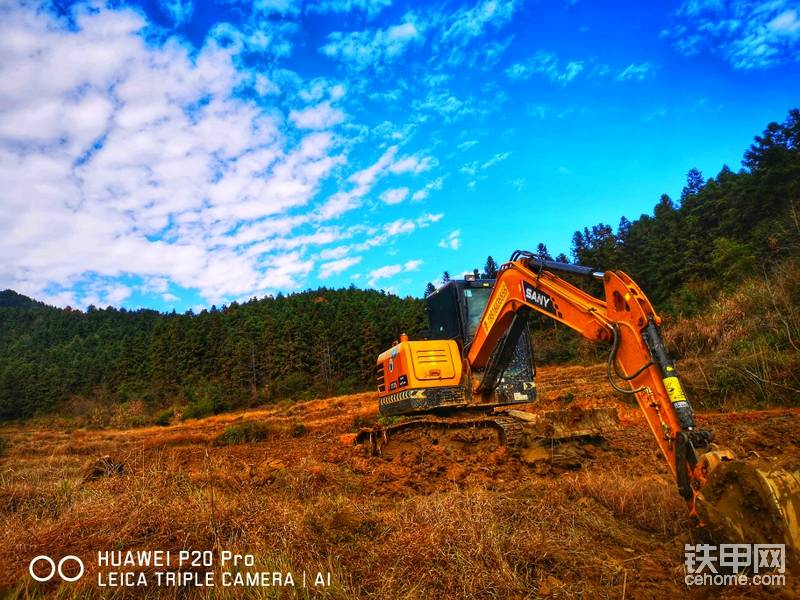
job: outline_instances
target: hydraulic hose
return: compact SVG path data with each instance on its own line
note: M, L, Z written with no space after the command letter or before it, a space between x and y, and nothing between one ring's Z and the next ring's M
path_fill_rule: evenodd
M630 376L626 376L619 373L616 363L616 357L619 346L620 339L618 327L614 322L611 326L613 336L612 345L607 362L607 377L610 384L615 391L628 395L632 395L647 390L646 386L642 386L634 389L625 389L617 385L613 377L614 373L620 379L627 381L633 380L653 364L652 360L647 363Z

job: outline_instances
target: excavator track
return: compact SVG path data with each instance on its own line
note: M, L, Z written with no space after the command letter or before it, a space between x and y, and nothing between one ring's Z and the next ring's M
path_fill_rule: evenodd
M522 423L516 418L508 416L498 416L494 418L496 424L502 431L502 435L501 440L508 449L511 455L518 457L525 441L525 436Z
M553 463L575 463L581 450L568 450L573 446L579 447L585 444L603 444L603 434L620 428L617 412L612 409L590 409L585 411L564 410L533 413L516 410L506 410L485 414L413 417L395 424L365 428L357 434L355 442L368 448L371 455L380 456L393 439L411 431L437 431L447 434L457 442L474 443L480 441L470 433L488 429L497 432L496 444L506 447L510 455L530 464L542 461Z
M524 433L522 424L519 420L509 416L499 414L462 417L440 417L430 416L413 418L399 423L362 429L356 436L356 444L368 444L372 456L380 456L384 447L389 443L392 437L409 431L431 429L443 431L449 431L477 429L494 429L498 434L500 444L506 446L511 454L517 456L524 441Z

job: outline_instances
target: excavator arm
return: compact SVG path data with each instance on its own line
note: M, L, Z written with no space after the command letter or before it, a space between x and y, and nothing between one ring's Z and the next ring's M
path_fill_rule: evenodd
M800 473L760 468L736 459L732 452L715 446L711 432L697 427L694 414L681 385L675 364L668 357L660 332L661 319L646 296L631 278L621 271L600 272L587 267L544 260L528 252L517 251L501 268L472 342L466 350L466 362L469 368L473 395L489 396L501 380L520 335L527 331L526 322L532 311L545 315L571 328L589 340L610 344L607 368L608 380L617 391L634 396L676 481L679 493L687 501L690 514L706 536L718 541L742 543L786 543L788 560L800 569ZM569 274L599 280L604 288L604 300L594 297L559 276Z
M694 513L694 499L704 483L708 467L698 459L698 449L707 450L713 438L710 432L696 427L693 411L683 391L675 365L668 357L660 335L661 320L642 290L623 272L599 272L591 268L543 260L529 253L517 251L510 262L502 266L475 336L469 348L467 360L474 374L473 394L490 394L504 368L509 348L513 348L531 311L535 311L564 324L588 339L611 344L608 366L609 381L618 391L634 396L678 484L679 493L689 502ZM596 298L560 277L557 273L566 273L600 280L605 290L605 300ZM718 451L709 458L716 461L733 457L729 453ZM623 387L615 378L629 384Z

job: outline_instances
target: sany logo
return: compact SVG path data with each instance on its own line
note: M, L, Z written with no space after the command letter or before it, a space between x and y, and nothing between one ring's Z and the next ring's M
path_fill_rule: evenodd
M523 282L524 291L526 300L548 311L552 312L554 308L552 303L552 299L546 294L536 289L528 283Z
M32 578L40 582L46 582L50 580L55 576L56 572L63 581L70 582L76 581L82 577L84 573L84 565L82 561L79 557L72 555L68 555L61 558L56 566L54 560L48 556L44 555L39 555L31 560L29 566L29 572ZM40 576L35 573L34 566L41 562L49 564L50 573L45 576ZM64 573L64 565L69 561L73 561L79 568L77 575L69 576Z

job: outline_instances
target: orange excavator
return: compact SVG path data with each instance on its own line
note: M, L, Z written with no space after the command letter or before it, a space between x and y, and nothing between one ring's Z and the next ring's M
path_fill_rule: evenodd
M474 278L449 282L425 299L430 330L420 340L410 340L404 333L396 344L377 358L379 411L390 423L361 432L360 441L369 440L373 453L379 454L391 438L409 430L432 429L443 432L483 429L496 432L497 441L519 455L545 443L552 447L575 437L585 440L599 437L615 420L600 408L578 417L571 413L567 422L553 410L546 414L516 410L514 405L531 404L536 401L535 368L528 326L529 316L536 312L564 324L586 338L610 346L606 370L609 383L618 392L635 398L697 526L715 540L743 543L784 543L793 558L800 547L800 476L796 473L759 467L735 459L731 451L716 445L711 431L698 426L674 362L668 357L660 331L662 320L638 285L622 271L599 271L590 267L551 261L525 251L516 251L493 280ZM577 277L601 282L605 298L595 298L563 277Z

